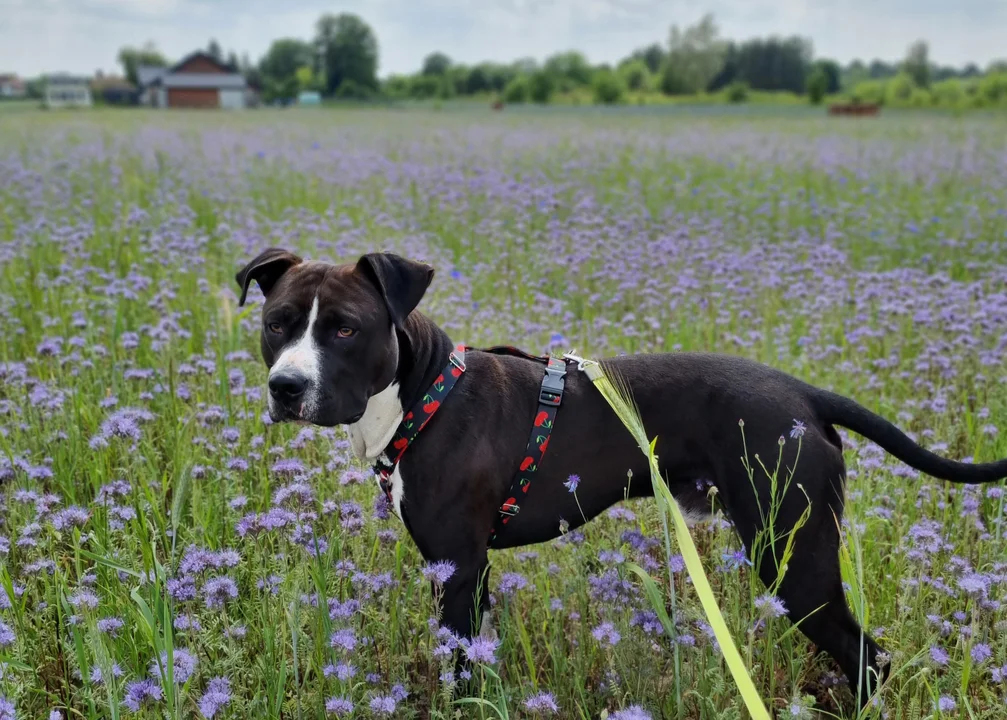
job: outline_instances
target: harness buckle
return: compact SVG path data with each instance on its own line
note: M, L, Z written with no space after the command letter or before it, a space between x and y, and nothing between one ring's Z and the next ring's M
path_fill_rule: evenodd
M467 371L466 370L466 365L463 358L457 354L457 352L453 349L449 356L449 360L451 364L463 372Z
M565 363L550 356L540 388L539 402L543 404L558 407L561 403L565 385L564 378L566 374L566 368Z

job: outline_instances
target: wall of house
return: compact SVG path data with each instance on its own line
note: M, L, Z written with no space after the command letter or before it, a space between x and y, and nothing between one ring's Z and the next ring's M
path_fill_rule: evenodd
M202 57L195 57L185 64L180 66L173 71L176 73L211 73L226 74L228 71L220 67L209 59Z
M193 88L168 88L167 93L167 107L186 108L213 108L220 107L219 91L215 89Z

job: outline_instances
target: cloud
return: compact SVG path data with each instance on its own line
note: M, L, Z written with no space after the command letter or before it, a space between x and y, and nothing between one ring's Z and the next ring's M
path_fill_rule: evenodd
M426 54L440 49L459 62L506 61L529 56L541 59L556 51L579 49L595 62L614 62L638 47L655 42L666 43L671 24L690 25L706 11L714 12L724 36L740 40L756 36L798 34L811 37L817 54L845 61L855 58L897 60L915 38L928 39L934 61L960 65L972 60L982 65L1003 54L1003 29L1007 24L1007 4L999 0L779 0L453 0L342 0L301 0L295 4L262 0L0 0L0 71L15 71L25 75L62 70L86 73L99 69L114 70L119 47L152 40L170 57L179 58L215 38L225 49L260 57L273 39L288 36L310 39L316 19L324 12L356 12L374 28L379 41L382 74L416 71Z

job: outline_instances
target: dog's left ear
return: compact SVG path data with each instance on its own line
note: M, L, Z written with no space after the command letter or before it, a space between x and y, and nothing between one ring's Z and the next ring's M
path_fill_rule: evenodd
M393 253L370 253L361 257L357 264L357 269L374 282L380 291L385 302L394 325L401 329L407 317L418 305L425 293L434 275L434 268L429 265L407 259Z

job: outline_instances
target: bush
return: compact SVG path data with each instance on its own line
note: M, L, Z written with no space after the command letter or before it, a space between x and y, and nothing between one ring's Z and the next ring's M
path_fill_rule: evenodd
M912 78L906 73L900 73L888 82L885 91L885 98L888 103L894 105L907 104L911 101L914 89L916 88Z
M736 80L731 83L725 88L725 92L728 102L737 104L744 103L748 100L749 89L748 84L740 80Z
M544 70L539 70L532 75L528 83L528 93L531 100L536 103L543 104L548 104L555 90L555 82L552 74Z
M508 103L514 104L527 102L529 97L529 84L527 78L523 76L517 76L507 84L503 92L503 100Z
M442 78L432 75L418 75L413 78L409 88L409 96L414 99L419 100L424 100L433 98L437 96L441 88L442 82Z
M955 78L946 80L932 84L932 95L935 104L944 107L954 108L962 106L966 98L966 94L962 82Z
M1007 101L1007 73L1001 72L990 72L980 81L979 88L979 93L982 97L984 103L990 105L994 106Z
M365 86L350 79L345 79L339 86L334 94L336 98L345 99L364 100L368 100L373 98L375 94L373 90Z
M592 84L593 88L593 94L595 102L601 104L616 104L622 101L625 90L624 84L619 76L609 70L603 70L596 73Z
M646 64L641 60L636 60L627 63L620 69L620 73L628 89L632 91L645 91L649 89L651 84L651 74Z
M677 68L672 61L667 59L661 69L660 80L659 84L661 92L667 95L679 95L688 93L688 88L685 82Z
M859 83L853 89L853 97L866 104L875 104L880 105L884 104L886 96L886 82L879 80L872 80Z
M808 77L806 85L809 101L814 105L819 105L823 100L827 92L829 79L824 70L820 66L815 68Z

